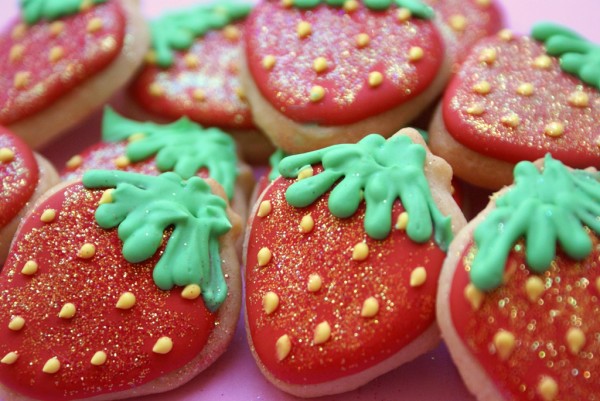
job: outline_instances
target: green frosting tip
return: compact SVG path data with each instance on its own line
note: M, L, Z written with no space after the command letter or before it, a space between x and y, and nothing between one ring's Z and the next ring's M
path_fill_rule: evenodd
M432 19L435 15L433 8L432 8L421 0L362 0L366 7L375 10L386 10L393 5L395 5L400 8L407 8L415 17L423 19ZM316 7L321 4L324 4L335 7L342 7L347 0L293 0L293 6L304 9L308 9Z
M20 0L19 4L21 9L23 19L27 24L32 25L42 20L47 20L52 21L67 16L73 15L81 12L84 7L85 0ZM86 0L93 5L104 3L108 0Z

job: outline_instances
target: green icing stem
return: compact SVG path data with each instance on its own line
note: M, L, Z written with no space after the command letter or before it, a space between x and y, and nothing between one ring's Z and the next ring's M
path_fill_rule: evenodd
M43 19L51 21L62 17L76 14L80 12L84 0L20 0L20 4L23 19L27 24L32 25ZM91 0L92 4L98 4L104 3L108 0Z
M200 5L175 12L169 13L150 23L151 35L151 44L156 53L156 60L159 67L168 68L174 63L174 51L181 51L189 49L196 39L213 30L221 29L233 21L244 18L248 15L252 8L252 4L236 2L227 0L208 5Z
M363 0L363 3L369 8L375 10L387 10L393 3L399 7L409 9L413 15L419 18L426 19L432 19L434 16L434 12L432 8L420 0ZM344 5L345 0L293 0L293 5L299 8L307 9L308 8L313 8L323 3L335 7L340 7Z
M547 271L556 255L556 247L557 241L565 253L574 260L581 260L586 258L592 250L592 243L585 226L600 235L600 174L578 170L570 170L547 154L545 158L544 169L540 172L531 162L519 162L514 169L515 183L513 187L496 201L496 206L473 233L477 251L471 267L470 278L474 285L481 290L490 291L501 285L509 252L520 238L525 238L526 263L533 272L540 273Z
M287 155L282 149L278 148L269 158L269 163L271 170L269 173L268 178L271 183L273 181L280 176L278 166L282 159L286 157Z
M153 278L157 286L163 290L170 290L173 286L200 285L206 306L212 311L217 310L227 297L227 287L221 267L218 238L232 229L226 213L226 202L221 198L211 193L209 185L199 177L193 177L186 181L176 174L170 172L157 176L149 176L130 172L99 170L90 170L83 175L83 185L88 188L115 188L112 193L112 202L99 205L94 217L101 228L110 229L118 226L118 236L123 242L123 254L126 260L132 263L138 263L151 258L162 244L164 231L170 227L174 227L164 251L153 271Z
M435 241L444 251L452 239L451 222L449 217L444 217L433 200L424 171L426 152L425 147L414 143L408 136L396 136L387 140L378 134L371 134L356 144L342 144L303 154L286 157L279 164L280 173L286 177L295 177L307 165L322 163L324 170L320 173L296 182L290 186L286 192L286 200L294 207L305 207L311 204L331 188L328 203L329 209L334 216L344 218L352 216L357 210L364 196L366 204L365 223L365 230L370 237L377 239L387 238L391 230L392 207L395 199L400 199L409 216L407 234L413 241L421 243L429 240L435 225Z
M600 90L600 46L585 39L573 31L565 27L550 23L539 23L533 27L532 36L537 40L544 42L547 53L560 58L560 65L563 71L576 76L584 82Z
M206 129L186 118L182 118L174 123L162 125L149 122L142 122L126 119L107 107L104 112L102 137L105 142L116 142L126 140L134 134L143 134L142 138L129 143L126 148L126 156L135 163L156 156L156 167L161 171L173 171L185 179L192 177L203 167L207 168L211 177L222 185L229 199L232 199L238 174L236 145L231 137L217 128L210 128Z

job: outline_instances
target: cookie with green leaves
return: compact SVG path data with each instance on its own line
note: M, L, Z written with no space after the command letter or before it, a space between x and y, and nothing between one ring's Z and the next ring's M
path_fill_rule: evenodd
M369 135L356 144L342 144L285 158L278 164L281 175L260 196L251 215L245 241L245 295L247 335L257 364L267 379L282 390L298 396L310 397L349 391L435 347L440 340L435 318L435 300L440 269L453 234L466 223L450 194L451 170L445 162L429 153L417 130L406 129L389 139L376 134Z
M133 0L20 0L21 15L14 19L0 34L0 57L3 61L0 68L0 124L6 126L23 138L30 146L38 147L81 121L106 102L110 97L127 83L143 60L149 41L146 23L141 15L137 1Z
M517 164L514 171L514 184L493 195L489 205L459 233L451 245L442 271L437 303L438 321L445 341L467 387L479 400L492 401L524 400L547 401L591 399L600 392L600 386L594 378L600 367L596 356L600 350L597 334L600 329L600 313L597 306L600 289L600 176L595 169L574 170L548 155L534 164L526 161Z
M0 391L3 399L48 400L121 399L170 390L185 383L204 370L224 352L233 335L241 304L240 268L234 244L241 231L241 220L229 207L223 190L216 182L193 176L187 180L172 172L151 176L122 171L92 170L85 173L82 180L63 184L39 202L20 227L0 276Z

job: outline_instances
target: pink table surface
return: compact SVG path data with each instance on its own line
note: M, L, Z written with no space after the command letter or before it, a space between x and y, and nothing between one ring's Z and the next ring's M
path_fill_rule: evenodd
M465 388L443 342L438 348L352 392L340 395L319 398L319 400L346 401L377 400L382 401L470 401L474 399ZM186 385L168 393L137 398L141 401L155 401L168 399L174 401L211 400L292 400L296 398L279 391L263 378L255 364L246 342L243 324L241 319L234 340L229 349L217 362ZM596 21L600 5L598 0L497 0L503 5L506 26L519 33L527 33L535 22L545 20L557 22L573 28L590 39L600 43L600 24ZM39 151L58 166L62 166L67 159L81 149L99 140L100 114L96 113L83 123ZM141 0L142 7L149 17L157 16L163 10L198 3L198 0ZM17 15L17 0L2 0L0 7L0 24ZM118 94L111 102L118 106L121 98Z

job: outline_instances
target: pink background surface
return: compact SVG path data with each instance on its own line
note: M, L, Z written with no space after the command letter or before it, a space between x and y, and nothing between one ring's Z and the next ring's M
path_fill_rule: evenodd
M437 349L375 380L358 390L337 396L323 397L318 400L357 401L361 400L428 401L469 401L474 399L465 388L445 347L442 343ZM168 399L173 401L196 400L292 400L297 399L281 392L265 380L254 363L246 342L243 324L239 323L234 340L229 349L215 364L189 383L172 392L139 398L140 401L155 401ZM600 44L600 28L596 20L600 6L599 0L497 0L502 4L505 16L505 25L520 33L527 33L535 22L546 20L562 23L576 30L588 38ZM39 151L60 168L69 157L81 149L99 140L100 114L96 113L86 121ZM149 17L157 16L162 10L198 3L193 0L141 0L142 6ZM13 17L17 14L17 0L3 0L0 6L0 24ZM112 102L119 103L118 94Z

